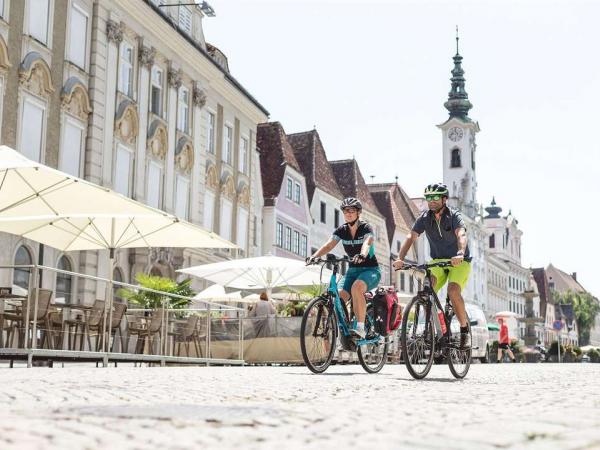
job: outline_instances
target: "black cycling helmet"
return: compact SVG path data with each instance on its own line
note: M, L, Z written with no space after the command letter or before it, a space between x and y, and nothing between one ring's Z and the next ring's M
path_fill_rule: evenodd
M355 208L360 211L361 209L362 211L362 206L361 202L357 199L353 197L348 197L343 200L340 206L340 208L342 211L346 208L350 208L351 207Z
M433 183L435 184L430 184L426 187L424 192L424 196L433 195L439 195L447 197L449 196L449 192L447 187L445 184L441 183Z

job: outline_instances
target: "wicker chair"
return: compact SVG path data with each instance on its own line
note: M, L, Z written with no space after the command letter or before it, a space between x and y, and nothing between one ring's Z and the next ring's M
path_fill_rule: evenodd
M167 333L174 338L173 345L173 354L177 345L177 356L180 356L181 352L181 345L185 343L186 349L186 355L190 357L190 346L193 341L197 356L201 357L202 354L200 346L198 326L199 316L194 314L194 315L189 316L185 324L178 331Z
M137 335L137 340L135 353L139 354L143 354L146 341L147 339L149 346L149 353L153 354L154 343L157 333L159 338L159 343L162 342L162 327L163 323L164 309L161 308L154 311L147 327L140 323L130 322L129 327L129 335Z
M31 332L35 315L34 300L36 295L36 291L39 291L38 297L37 320L38 327L42 332L40 348L43 348L44 342L48 343L49 348L53 348L54 341L52 328L49 317L50 306L53 290L34 288L30 293L28 298L23 302L22 306L18 306L14 313L10 313L4 312L3 319L11 322L11 324L8 330L7 343L11 342L18 333L18 345L20 348L24 347L25 339L25 321L29 320L29 328ZM28 319L25 318L27 309L27 305L31 301Z

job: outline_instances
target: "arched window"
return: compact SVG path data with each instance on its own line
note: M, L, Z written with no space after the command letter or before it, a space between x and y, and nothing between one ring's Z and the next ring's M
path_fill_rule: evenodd
M495 248L495 234L491 234L489 238L489 248Z
M118 282L122 282L123 280L123 274L121 270L121 269L116 267L113 271L113 281ZM117 295L118 291L123 287L120 285L114 284L113 287L113 299L117 301L122 302L122 298Z
M461 167L461 158L460 149L456 148L454 148L451 153L451 168L456 168Z
M58 271L56 281L56 299L57 303L61 303L70 304L72 301L72 293L73 279L72 275L66 274ZM67 271L72 271L72 265L70 261L67 257L63 255L59 260L57 265L57 269Z
M150 275L155 276L163 277L161 276L163 276L162 272L158 267L154 266L155 267L152 267L150 271Z
M29 277L32 269L26 268L15 268L13 276L13 284L14 284L24 289L28 289L29 285ZM33 265L33 258L28 248L22 245L18 249L15 255L14 264L15 266L22 265Z

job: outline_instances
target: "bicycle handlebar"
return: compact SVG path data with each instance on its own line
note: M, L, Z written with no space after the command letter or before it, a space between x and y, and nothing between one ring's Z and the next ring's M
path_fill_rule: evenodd
M349 262L350 260L348 256L344 256L340 258L334 257L328 257L324 259L320 257L315 259L311 261L306 261L306 265L317 265L327 263L334 263Z
M422 265L414 264L404 264L402 268L398 269L395 269L395 271L402 270L409 270L414 269L424 271L431 268L436 267L452 267L452 265L450 261L439 261L441 262L430 263L420 264Z

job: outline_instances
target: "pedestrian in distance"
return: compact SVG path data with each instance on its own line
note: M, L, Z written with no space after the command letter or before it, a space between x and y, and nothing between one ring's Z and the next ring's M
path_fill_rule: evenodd
M516 359L509 345L510 341L509 339L508 328L503 318L499 318L498 321L500 326L499 339L497 362L498 363L502 362L504 352L506 351L514 364Z

